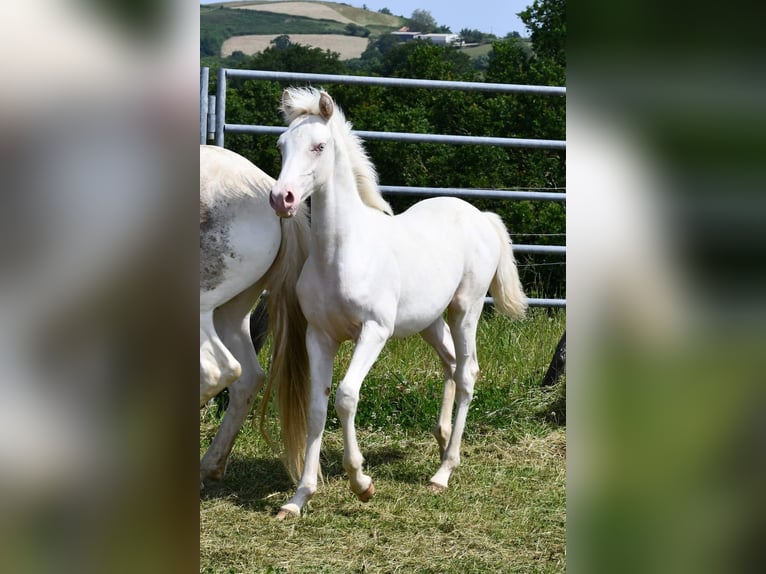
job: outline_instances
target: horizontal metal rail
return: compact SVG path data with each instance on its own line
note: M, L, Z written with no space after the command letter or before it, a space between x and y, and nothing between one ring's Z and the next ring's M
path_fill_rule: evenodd
M514 138L428 134L400 132L389 132L354 130L353 133L364 139L376 140L399 141L414 143L430 143L466 145L480 145L545 149L566 149L566 142L561 140L553 140ZM226 133L241 134L269 134L278 135L287 130L285 126L276 126L233 124L225 124L224 128Z
M513 249L514 253L526 253L547 254L566 255L566 246L541 245L514 244Z
M227 77L236 78L257 79L307 83L316 82L324 82L338 84L364 85L409 88L444 89L467 91L484 91L496 93L566 95L566 87L535 85L451 81L362 76L266 71L236 69L226 68Z
M435 197L439 196L468 197L496 199L521 200L566 201L566 193L556 192L546 192L515 190L481 189L432 187L400 186L380 185L380 189L384 194L430 196Z
M528 298L527 301L529 307L566 307L566 299L534 298ZM494 305L494 297L485 297L485 304Z
M218 70L217 95L215 102L215 125L207 128L215 131L215 144L223 147L225 133L279 135L288 128L281 126L229 124L225 123L226 95L227 78L267 80L306 84L343 84L409 88L440 89L502 93L507 94L529 94L566 96L565 87L414 79L283 72L221 68ZM566 150L566 140L554 140L431 134L418 134L398 132L354 131L359 137L371 140L467 145L479 145L560 150ZM508 190L467 189L455 188L432 188L382 185L380 189L383 193L434 196L478 197L517 200L529 200L566 201L566 193ZM566 255L566 246L513 244L514 253ZM528 303L530 307L566 307L566 299L529 298ZM493 298L487 297L484 301L493 305ZM203 128L201 124L201 142Z

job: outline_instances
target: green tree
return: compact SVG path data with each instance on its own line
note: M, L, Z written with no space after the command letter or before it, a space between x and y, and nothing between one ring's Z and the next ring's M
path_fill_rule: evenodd
M369 41L368 46L361 55L360 58L362 64L359 68L374 73L379 73L379 69L381 65L384 55L397 46L400 45L400 41L391 34L383 34L373 40Z
M412 31L427 33L433 32L437 28L437 23L429 11L419 9L415 9L409 19L407 24Z
M200 57L215 57L220 56L220 50L224 39L219 34L206 33L201 33L200 40Z
M549 58L559 65L564 66L566 62L565 48L566 44L566 0L534 0L533 4L518 14L531 34L531 38L536 54L541 57Z
M369 37L370 33L370 30L364 27L354 23L348 23L345 28L345 33L352 36Z
M469 56L455 48L450 46L440 46L427 41L413 41L394 46L383 55L380 70L381 75L402 77L432 79L463 79L472 75L472 66Z
M274 48L281 50L290 47L292 44L289 35L284 34L278 36L271 40L270 45L274 46Z
M460 37L467 43L476 43L480 42L483 38L484 34L478 30L472 29L462 28L459 33Z

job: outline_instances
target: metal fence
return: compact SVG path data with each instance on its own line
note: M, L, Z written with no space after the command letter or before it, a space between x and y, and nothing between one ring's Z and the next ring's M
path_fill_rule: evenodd
M268 134L277 136L287 129L283 126L275 126L232 124L226 122L226 95L227 79L234 78L278 81L293 83L349 84L406 88L418 88L492 92L510 94L535 94L556 97L566 96L566 87L411 79L265 71L222 68L218 70L216 95L208 95L209 68L200 68L200 144L212 139L217 146L224 147L226 134ZM364 139L425 143L439 143L457 145L481 145L562 150L566 149L566 141L560 140L446 135L394 132L364 131L355 130L355 134ZM546 191L416 187L381 185L380 189L385 194L436 196L476 197L498 199L566 202L566 193ZM514 253L566 255L566 245L531 245L514 243ZM529 306L566 307L566 299L529 298Z

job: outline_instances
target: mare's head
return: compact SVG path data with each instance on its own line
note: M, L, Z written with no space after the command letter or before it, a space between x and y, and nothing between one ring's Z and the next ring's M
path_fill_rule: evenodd
M289 128L277 139L283 161L279 176L271 192L270 201L272 207L280 217L292 217L300 206L318 187L322 187L334 176L336 146L342 146L353 173L359 195L365 204L390 214L392 209L379 193L376 171L365 152L360 140L352 133L343 113L327 93L313 88L288 88L283 93L281 110Z

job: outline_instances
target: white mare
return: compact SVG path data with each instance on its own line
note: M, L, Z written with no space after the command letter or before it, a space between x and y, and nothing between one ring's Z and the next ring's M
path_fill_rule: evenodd
M269 326L273 339L269 384L261 403L268 402L270 390L275 388L279 399L280 421L287 430L283 437L289 449L302 448L306 437L290 435L292 411L303 408L308 380L307 354L299 348L305 339L306 323L297 301L295 285L308 251L308 221L306 209L299 210L292 220L278 219L269 205L269 194L275 180L243 157L226 149L210 146L200 146L200 408L210 399L228 387L230 393L229 404L219 430L200 463L201 488L207 478L221 480L235 438L266 378L253 347L250 331L250 312L264 290L269 290L268 304ZM297 445L289 445L290 440L298 440Z
M328 94L314 89L294 88L283 92L282 110L289 127L278 139L284 163L271 195L271 204L280 216L291 217L310 195L312 214L310 252L297 285L299 301L308 322L307 341L311 379L304 469L295 494L279 511L277 518L299 513L317 489L320 447L331 386L333 360L342 340L354 340L355 346L349 368L337 389L335 407L343 428L344 444L343 464L349 478L351 490L364 502L375 493L371 478L362 472L363 458L357 443L354 422L361 384L388 339L419 333L435 349L443 365L445 381L440 413L434 432L441 451L441 465L430 481L433 491L444 489L460 460L460 446L473 389L479 371L475 345L476 329L488 290L494 295L496 310L516 319L524 315L527 301L520 284L508 232L497 214L485 213L456 198L431 198L394 217L379 192L375 170L340 110ZM457 407L452 421L453 402Z

